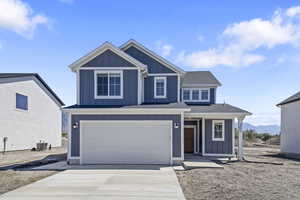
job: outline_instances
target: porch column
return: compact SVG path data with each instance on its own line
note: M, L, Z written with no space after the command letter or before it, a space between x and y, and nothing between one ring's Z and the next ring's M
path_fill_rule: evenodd
M243 117L239 117L238 120L238 132L239 138L238 153L238 158L240 161L243 160L244 153L243 150L243 142L244 144L243 137L243 133L242 129L243 121L245 117L244 115Z

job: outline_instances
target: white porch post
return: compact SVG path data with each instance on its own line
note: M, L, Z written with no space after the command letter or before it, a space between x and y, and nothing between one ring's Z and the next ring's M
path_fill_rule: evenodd
M238 128L239 138L238 153L238 158L240 161L243 160L244 153L243 150L243 142L244 144L243 137L243 133L242 129L243 121L245 117L244 115L243 117L239 117L238 120Z

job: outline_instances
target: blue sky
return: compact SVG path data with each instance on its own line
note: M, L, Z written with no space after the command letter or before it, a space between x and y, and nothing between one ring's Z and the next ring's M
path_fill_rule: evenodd
M300 90L300 55L299 51L300 29L300 2L289 0L262 0L242 1L238 0L224 1L214 0L192 1L133 1L59 0L0 0L0 72L38 72L67 105L75 104L75 75L68 69L68 65L95 48L105 41L109 41L118 46L132 38L162 55L185 70L211 70L224 85L218 89L217 102L225 102L246 109L254 114L246 120L256 125L267 124L280 124L279 110L275 104Z

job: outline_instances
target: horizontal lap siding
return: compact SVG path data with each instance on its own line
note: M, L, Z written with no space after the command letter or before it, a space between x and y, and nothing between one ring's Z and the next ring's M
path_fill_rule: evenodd
M72 115L72 124L76 123L77 121L80 125L80 120L172 120L173 124L177 123L181 124L181 116L179 115ZM75 128L77 129L72 128L71 152L71 157L78 157L80 153L80 128ZM181 157L181 128L176 128L175 129L173 125L172 145L173 143L173 157Z
M94 90L94 70L80 70L80 104L83 105L136 105L137 103L137 88L138 80L137 82L138 76L138 71L136 70L124 70L123 73L123 99L95 99Z
M233 146L232 141L232 119L226 119L225 122L225 140L223 141L213 141L212 138L212 119L206 119L205 122L205 153L218 154L232 154L232 144Z

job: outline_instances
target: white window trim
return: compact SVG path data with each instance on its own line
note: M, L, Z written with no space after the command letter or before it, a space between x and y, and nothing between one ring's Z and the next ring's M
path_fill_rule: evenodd
M212 120L212 140L215 141L224 141L225 139L225 120ZM214 128L216 123L222 123L222 138L215 138L215 130Z
M167 96L167 78L165 77L154 77L154 98L166 98ZM157 91L156 88L156 82L159 80L163 80L164 82L164 95L157 95L156 92Z
M182 93L182 101L187 102L210 102L210 88L183 88ZM194 90L199 90L199 99L197 100L192 100L192 91ZM201 91L203 90L207 90L208 92L208 99L206 100L202 100L202 93ZM189 98L190 99L186 100L184 98L184 94L183 96L185 90L189 90L190 91Z
M107 71L99 70L95 70L94 73L94 98L97 99L122 99L123 97L123 71L121 70L113 70ZM104 74L106 73L108 74L113 73L120 73L120 95L118 96L109 96L109 87L108 90L108 96L97 95L97 75L100 74ZM108 79L108 88L109 86L109 77Z

